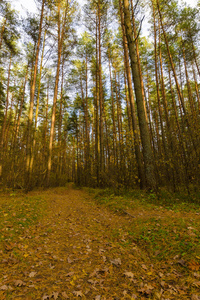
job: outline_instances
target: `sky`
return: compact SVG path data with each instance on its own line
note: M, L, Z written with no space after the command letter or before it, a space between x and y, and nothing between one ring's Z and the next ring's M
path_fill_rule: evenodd
M36 9L36 5L34 0L13 0L12 3L13 1L12 5L13 4L15 8L16 9L22 13L20 14L24 14L26 9L29 11L30 11L34 12ZM184 2L186 2L190 5L194 7L197 4L198 0L184 0ZM81 2L81 0L77 1L80 2Z
M37 8L35 0L12 0L12 3L14 7L17 11L19 11L22 16L26 16L26 10L30 11L28 12L33 12L37 11ZM148 26L147 18L146 18L143 23L142 30L142 35L148 35L148 30L149 24ZM184 2L188 3L190 6L195 7L197 4L198 0L183 0L183 3ZM81 4L83 4L84 0L79 0L77 1ZM179 0L180 4L182 2L181 0Z

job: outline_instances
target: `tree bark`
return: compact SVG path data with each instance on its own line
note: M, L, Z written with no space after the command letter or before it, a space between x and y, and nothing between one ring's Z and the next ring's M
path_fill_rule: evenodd
M140 77L137 60L137 56L134 42L133 37L133 32L131 24L130 13L129 8L129 4L128 0L123 0L124 6L124 20L126 32L127 41L128 41L129 54L131 62L132 75L134 84L134 88L136 97L137 108L139 124L140 128L141 138L143 149L144 163L145 167L146 183L148 189L157 190L157 185L156 181L155 174L153 159L153 154L150 141L149 129L147 124L145 110L143 98Z

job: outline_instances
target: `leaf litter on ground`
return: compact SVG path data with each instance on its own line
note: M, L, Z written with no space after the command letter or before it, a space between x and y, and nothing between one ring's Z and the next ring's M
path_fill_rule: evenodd
M196 248L192 253L191 248L200 246L195 243L199 237L199 230L200 226L197 212L175 212L153 206L135 205L133 199L134 208L126 207L126 214L95 202L93 196L84 190L76 190L69 187L51 189L44 191L34 191L26 195L20 194L13 197L3 194L0 200L0 206L3 213L0 218L0 251L1 255L0 266L0 299L49 299L99 299L103 300L116 299L199 299L199 282L200 274L199 270L200 254ZM123 202L122 196L119 201Z

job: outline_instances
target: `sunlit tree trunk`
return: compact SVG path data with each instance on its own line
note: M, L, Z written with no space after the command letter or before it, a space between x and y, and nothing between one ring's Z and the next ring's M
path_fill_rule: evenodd
M11 54L10 59L8 71L7 88L6 94L5 111L3 121L1 133L0 148L0 179L2 175L2 171L3 155L4 151L3 150L4 146L5 136L6 127L8 111L9 101L9 96L10 82L11 64L12 60L12 56Z
M43 42L43 47L41 59L40 66L39 78L38 79L39 83L38 90L36 106L35 119L35 123L33 135L33 141L31 154L30 167L30 174L32 174L33 170L34 159L35 155L36 141L36 135L38 119L39 105L40 96L41 84L41 80L43 64L44 51L45 47L45 43L46 31L45 32Z
M98 17L98 61L99 81L99 107L100 117L99 115L100 121L99 137L100 145L100 162L99 160L100 166L100 178L102 181L102 173L104 170L104 143L103 124L103 94L102 75L102 71L101 46L101 5L100 0L98 0L98 6L97 4L98 9L97 13Z
M32 138L33 115L34 101L36 84L36 80L38 64L39 55L41 38L42 32L42 27L43 21L45 0L42 0L42 5L40 19L39 31L37 43L35 58L33 74L31 85L30 98L30 103L28 119L28 124L27 143L27 147L26 166L25 183L25 187L26 191L27 191L31 189L31 179L32 173L31 164L31 160L32 140L33 136Z
M49 149L48 159L47 170L47 186L49 186L50 182L50 177L52 165L52 156L53 144L54 132L56 113L56 106L57 102L58 88L60 72L60 68L62 51L63 42L65 34L65 27L67 15L68 7L68 1L67 3L62 20L62 25L61 22L60 5L61 5L59 1L58 3L58 8L57 6L58 14L57 26L58 34L57 38L58 40L57 42L58 52L57 67L56 74L54 90L53 105L52 111L51 126L50 132Z
M128 43L129 50L129 54L131 62L132 75L133 79L136 98L137 107L139 123L140 128L141 138L143 149L144 162L145 166L146 184L149 189L157 190L157 187L154 168L152 148L151 147L149 131L147 123L144 104L141 84L140 77L137 60L137 56L136 52L133 38L133 34L130 17L129 4L128 0L124 0L124 20L126 31L126 35Z

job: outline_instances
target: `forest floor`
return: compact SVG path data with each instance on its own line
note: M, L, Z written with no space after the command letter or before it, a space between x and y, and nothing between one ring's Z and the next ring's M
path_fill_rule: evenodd
M67 188L55 188L44 191L34 191L27 194L12 192L3 192L0 195L0 299L31 299L35 300L58 299L94 299L98 300L125 299L187 299L196 300L200 299L200 209L196 206L189 205L171 208L151 203L145 200L145 196L141 199L119 196L102 194L88 189L76 189L69 185Z

